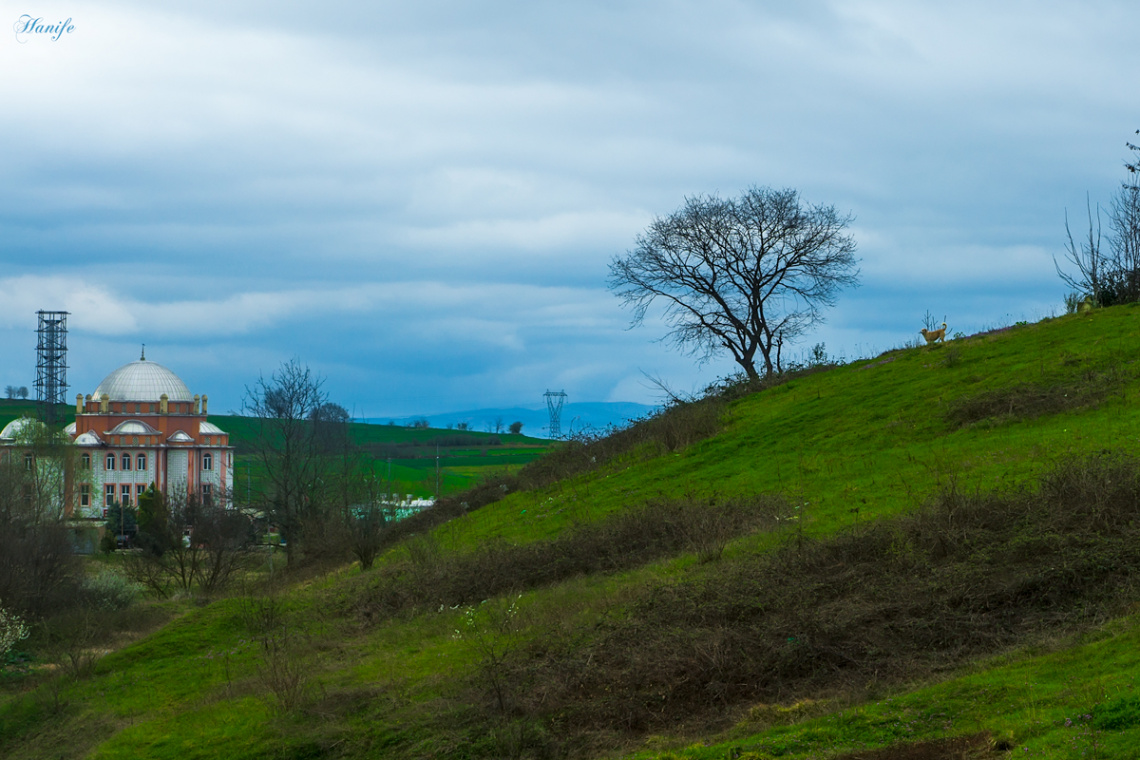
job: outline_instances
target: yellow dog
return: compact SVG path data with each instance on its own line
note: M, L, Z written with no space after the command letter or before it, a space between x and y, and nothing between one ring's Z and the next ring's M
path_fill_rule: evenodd
M945 322L942 323L942 328L937 330L928 330L924 328L920 330L928 345L935 342L944 342L947 326Z

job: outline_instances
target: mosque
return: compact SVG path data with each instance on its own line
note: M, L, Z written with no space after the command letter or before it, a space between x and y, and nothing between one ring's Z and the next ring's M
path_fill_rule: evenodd
M73 470L65 487L63 511L75 520L103 519L110 504L134 505L151 484L172 498L197 496L206 503L218 500L228 503L233 480L233 453L228 434L207 420L207 396L192 394L184 382L165 366L145 359L145 354L138 360L125 365L108 374L91 394L76 396L75 421L64 429L76 448ZM18 447L28 425L39 424L25 417L8 424L0 433L0 448Z

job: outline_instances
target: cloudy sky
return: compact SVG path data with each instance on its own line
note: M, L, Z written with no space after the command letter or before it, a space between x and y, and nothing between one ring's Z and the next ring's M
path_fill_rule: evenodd
M657 401L646 373L690 391L733 369L724 360L700 366L659 341L665 329L652 319L636 330L605 285L608 261L628 250L654 216L671 213L693 194L735 195L751 185L798 188L805 200L853 214L864 284L846 295L801 349L822 341L833 355L866 356L913 339L927 309L964 333L1064 310L1052 256L1063 253L1065 209L1081 227L1086 196L1106 204L1118 185L1139 118L1140 5L1130 2L728 2L588 2L389 2L0 0L0 384L33 385L36 309L70 311L70 394L91 392L106 373L138 357L140 343L221 411L240 408L244 387L294 357L325 375L330 395L360 416L408 415L489 406L538 405L545 389L565 389L571 401ZM72 24L62 35L16 34L23 16Z

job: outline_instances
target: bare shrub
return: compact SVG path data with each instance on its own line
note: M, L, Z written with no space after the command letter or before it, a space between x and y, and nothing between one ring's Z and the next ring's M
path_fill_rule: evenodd
M916 514L870 524L826 539L795 541L769 555L722 560L716 571L646 589L637 601L610 612L595 629L545 633L532 640L507 665L520 690L517 697L527 716L557 718L562 732L643 731L702 718L717 726L729 706L802 697L918 678L980 656L1092 625L1124 610L1135 597L1140 561L1140 465L1133 457L1103 454L1060 463L1033 489L988 494L964 492L952 485Z
M247 595L242 600L239 615L259 648L259 660L257 668L257 679L273 697L275 708L286 713L295 711L309 698L311 682L309 675L310 664L301 647L301 632L288 613L279 597L271 593L264 595Z
M477 605L468 606L464 611L460 626L454 633L455 638L465 643L477 657L480 676L500 713L507 712L508 680L505 665L506 660L519 645L522 626L520 620L518 603L522 596L485 600Z
M786 502L778 497L762 496L718 502L687 499L656 501L591 524L583 524L554 539L517 546L491 541L473 553L457 554L444 552L432 536L418 536L407 543L409 563L385 570L362 591L357 602L358 611L366 618L380 618L419 606L434 607L472 604L499 595L548 585L578 575L627 569L664 557L695 550L702 562L717 559L730 539L757 529L774 529L777 516L789 511Z
M1114 367L1103 371L1086 371L1078 377L1040 383L1030 383L998 389L960 398L950 404L946 414L947 421L958 426L963 426L989 419L995 420L1026 419L1077 409L1095 407L1114 394L1121 393L1127 378L1123 370Z

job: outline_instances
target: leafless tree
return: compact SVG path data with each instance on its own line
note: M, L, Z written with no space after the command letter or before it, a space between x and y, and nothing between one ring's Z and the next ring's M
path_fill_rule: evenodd
M1097 306L1140 301L1140 187L1135 179L1140 169L1140 161L1125 162L1125 167L1130 175L1114 196L1108 211L1109 226L1107 251L1102 246L1101 211L1098 205L1094 222L1091 204L1088 200L1089 233L1079 245L1075 243L1066 218L1067 241L1065 255L1068 264L1075 268L1075 273L1066 272L1055 262L1058 273L1064 283L1076 292L1068 300L1074 303L1082 298L1088 298ZM1125 143L1131 151L1140 151L1140 146Z
M293 565L305 524L324 508L325 496L322 478L327 463L322 455L322 442L312 417L330 402L323 386L324 380L294 358L284 364L268 379L261 377L253 387L247 387L243 408L255 421L254 448L263 470L262 507L268 519L278 527L285 542L288 564Z
M1075 274L1069 274L1054 257L1055 267L1058 275L1066 285L1081 294L1089 296L1099 305L1103 304L1108 266L1105 256L1102 251L1101 238L1100 209L1098 205L1094 223L1091 201L1086 196L1086 202L1088 217L1088 230L1086 238L1078 245L1073 238L1066 211L1065 218L1065 227L1067 238L1065 258L1076 270Z
M19 438L20 446L0 452L0 598L4 605L28 617L37 617L67 608L77 597L81 568L74 553L63 507L63 469L69 466L68 451L50 431L37 424L25 427Z
M161 596L166 596L171 590L190 591L195 588L207 594L223 589L248 562L252 548L251 522L243 512L224 506L233 500L224 495L206 504L195 496L179 495L168 496L152 488L140 500L138 544L142 551L127 556L127 568L133 579L143 584Z
M822 308L833 305L840 288L858 285L856 242L846 231L853 217L838 214L833 206L803 204L796 190L752 187L735 200L714 196L689 197L682 208L667 217L655 219L637 239L634 250L611 261L608 285L626 306L633 308L633 325L642 323L651 304L659 300L664 303L664 318L671 328L669 337L681 348L706 360L716 353L727 350L750 378L758 378L757 362L762 359L765 375L780 370L782 347L822 320Z

